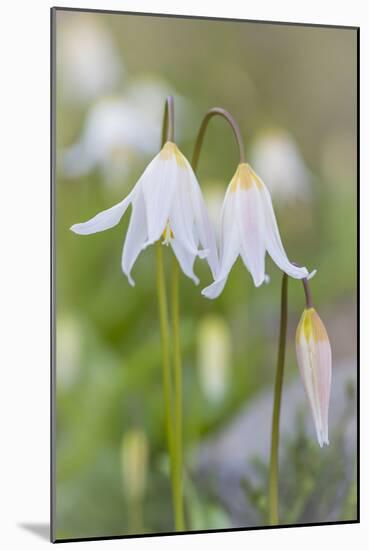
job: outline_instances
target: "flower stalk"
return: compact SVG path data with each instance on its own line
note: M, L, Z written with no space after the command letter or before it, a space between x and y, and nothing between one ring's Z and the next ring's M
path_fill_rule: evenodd
M274 390L273 411L271 438L270 465L269 466L269 525L279 525L279 489L278 485L279 481L279 448L280 426L280 416L284 371L286 343L288 312L288 276L284 273L282 278L281 299L280 322L279 343L277 365Z
M167 299L165 281L165 277L162 246L159 240L156 244L157 276L157 290L160 326L162 354L163 382L164 403L165 415L165 423L167 442L169 453L172 484L173 485L174 437L172 419L172 398L171 385L172 387L170 364L170 341Z
M173 369L171 364L170 351L170 339L166 290L162 243L158 241L156 245L157 251L157 267L159 312L160 320L163 361L163 385L165 408L165 420L170 461L170 473L174 513L175 529L182 532L185 528L184 521L183 499L182 434L182 372L179 327L179 272L177 259L173 256L171 301L172 332L173 348ZM166 100L163 123L162 138L162 146L166 142L172 142L174 137L174 103L171 95Z
M171 299L172 317L173 352L174 380L174 477L175 524L177 530L184 530L183 489L183 460L182 439L183 435L182 418L182 367L180 341L179 310L179 267L176 259L173 255Z

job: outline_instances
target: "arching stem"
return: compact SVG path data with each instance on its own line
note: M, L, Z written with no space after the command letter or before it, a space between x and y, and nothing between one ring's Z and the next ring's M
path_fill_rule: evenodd
M308 279L307 278L304 278L303 280L302 278L302 282L304 290L306 302L306 306L308 309L313 307L311 292L311 291Z
M209 110L203 118L197 137L191 162L194 172L196 172L204 138L208 124L213 117L218 116L222 117L228 122L232 129L238 146L240 163L244 163L245 159L243 140L240 129L234 117L227 111L221 108L216 107Z

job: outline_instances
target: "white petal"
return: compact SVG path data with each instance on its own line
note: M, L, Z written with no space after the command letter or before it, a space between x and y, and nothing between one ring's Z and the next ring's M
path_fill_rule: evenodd
M314 362L315 351L311 345L311 341L307 342L303 336L296 348L298 363L301 376L307 397L310 405L311 413L312 413L318 441L321 448L323 445L323 440L321 432L322 421L321 419L319 403L317 398L316 389L316 382L314 379L313 373L315 368Z
M239 232L235 216L235 193L231 192L228 187L222 208L221 221L221 254L220 265L216 279L211 285L202 290L202 294L208 298L213 299L219 296L225 285L229 273L240 252Z
M194 233L194 220L195 216L191 193L191 184L189 171L187 166L181 167L179 165L176 174L176 188L169 217L169 224L174 236L174 240L179 241L181 244L189 253L203 257L207 254L203 251L198 250L197 243Z
M133 266L141 250L143 245L147 238L147 227L145 205L142 190L139 190L132 204L132 213L123 249L122 260L122 270L128 278L130 284L134 286L135 284L130 274Z
M236 212L237 222L239 226L241 249L241 256L247 268L251 274L256 287L260 286L266 280L265 269L265 255L264 224L264 216L260 194L256 186L252 185L246 189L239 186L235 192Z
M146 208L146 215L148 230L148 239L144 246L146 247L159 239L163 232L167 223L174 193L176 185L176 175L178 167L176 162L175 157L164 160L161 159L159 153L153 160L147 168L142 178L142 186Z
M321 431L323 443L329 444L328 427L328 417L330 393L331 381L331 350L329 341L318 342L316 346L317 364L318 365L317 372L317 383L319 390L319 398L321 414Z
M174 238L171 242L172 249L177 259L184 274L193 280L196 285L199 283L199 280L193 271L193 267L196 255L191 253L186 249L184 247L178 240Z
M252 174L259 185L258 189L259 189L263 207L265 219L265 245L269 254L278 267L288 275L294 278L300 279L308 277L309 273L305 267L297 267L290 262L284 249L280 236L274 212L270 194L267 188L260 178L254 173Z
M194 211L195 221L195 227L197 231L199 240L203 248L208 251L206 258L212 272L213 277L216 278L219 267L219 262L215 232L211 224L201 190L195 175L191 167L190 168L190 187Z
M91 219L83 223L74 224L70 229L77 234L86 235L106 230L117 225L122 217L133 198L136 187L133 190L124 200L110 208L99 213Z
M296 347L298 363L303 382L310 405L313 417L319 444L321 447L325 444L329 445L328 428L328 414L331 383L332 361L331 349L328 336L324 326L320 318L314 309L305 310L297 330L296 341ZM303 329L304 321L308 315L310 319L311 332L308 341Z

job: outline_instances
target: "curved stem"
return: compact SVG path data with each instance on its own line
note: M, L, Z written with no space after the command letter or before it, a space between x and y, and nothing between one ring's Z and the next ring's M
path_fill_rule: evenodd
M305 279L302 279L306 301L306 306L308 309L313 307L311 292L310 286L307 278L303 278Z
M197 137L194 149L192 160L192 167L195 173L196 172L199 158L205 133L209 122L214 116L219 116L223 118L228 122L232 129L238 146L240 162L241 163L245 162L244 147L241 132L237 123L233 116L226 110L221 108L216 107L209 110L206 114L202 121Z
M182 370L180 340L179 313L179 272L177 258L173 255L172 280L172 293L171 297L172 305L172 320L174 372L174 447L175 459L174 484L175 516L175 522L176 530L184 530L183 491L182 440Z
M311 292L309 281L307 278L303 278L302 281L303 286L305 295L306 302L306 306L308 309L313 307L312 297ZM297 267L301 267L298 263L294 262L291 263Z
M274 400L271 439L270 464L269 469L269 521L270 525L279 525L279 496L278 492L279 470L279 454L280 414L283 383L285 356L287 327L288 309L288 276L283 274L281 294L280 328L277 367L274 390Z

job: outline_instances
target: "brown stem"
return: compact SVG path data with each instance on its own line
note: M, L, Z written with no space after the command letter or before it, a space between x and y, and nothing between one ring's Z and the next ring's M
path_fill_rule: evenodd
M303 286L305 295L306 303L306 307L309 309L313 307L313 305L311 291L309 282L307 278L303 278L302 281ZM293 265L297 267L301 267L298 263L294 262L292 262Z
M166 99L162 131L162 145L167 141L174 141L174 103L173 96L168 96Z
M195 173L196 172L203 141L206 130L209 122L211 118L215 116L219 116L225 119L230 125L232 129L238 146L239 152L240 163L245 162L245 158L243 141L239 126L233 116L226 110L221 108L215 107L208 111L203 119L198 133L197 138L194 149L192 160L192 167Z
M310 286L307 278L303 278L302 281L304 289L306 301L306 305L308 309L313 307L311 292Z

